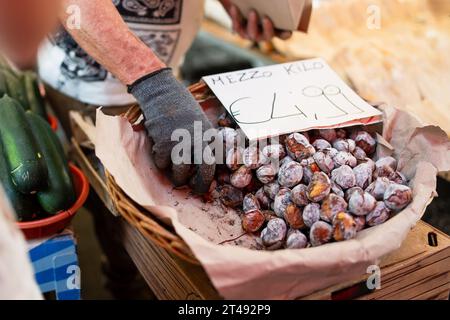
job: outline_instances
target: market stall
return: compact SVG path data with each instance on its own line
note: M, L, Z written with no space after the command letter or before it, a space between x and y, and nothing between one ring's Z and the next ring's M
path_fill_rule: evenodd
M77 252L77 231L70 222L83 206L95 217L107 210L108 226L103 219L94 219L97 235L108 258L122 245L157 300L299 299L308 300L446 300L450 291L450 236L421 220L429 205L438 195L437 176L448 177L450 170L450 85L450 5L445 1L431 0L317 1L311 15L312 1L285 0L275 9L271 0L247 1L208 1L198 40L204 46L187 54L183 69L172 71L200 26L200 0L183 9L183 2L115 2L102 12L109 18L98 22L91 14L80 28L61 30L41 47L39 62L41 79L32 71L21 72L0 58L0 179L16 215L16 225L25 235L36 280L42 293L55 292L54 299L81 299L80 268ZM97 3L83 3L83 9L95 12ZM102 203L87 197L91 187ZM174 76L191 83L187 90ZM224 15L233 19L234 35ZM120 278L103 264L105 273ZM203 48L212 51L211 64ZM101 31L107 30L115 36L103 37ZM155 29L140 26L154 23Z

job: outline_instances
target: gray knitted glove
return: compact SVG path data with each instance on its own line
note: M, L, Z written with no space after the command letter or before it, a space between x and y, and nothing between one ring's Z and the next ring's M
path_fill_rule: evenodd
M199 105L185 87L175 79L170 68L165 68L141 78L129 86L128 90L138 101L145 117L145 126L149 136L154 142L153 151L154 161L158 168L167 170L168 175L176 186L180 186L189 183L195 192L202 194L207 192L214 177L215 169L215 163L207 164L203 161L198 165L184 164L173 165L171 158L172 148L180 142L171 140L172 132L177 129L185 129L189 131L192 138L191 152L194 153L194 121L201 121L203 132L213 127ZM203 137L195 137L204 151L211 157L211 152L207 142L203 142ZM197 159L203 159L203 153L198 152L194 155Z

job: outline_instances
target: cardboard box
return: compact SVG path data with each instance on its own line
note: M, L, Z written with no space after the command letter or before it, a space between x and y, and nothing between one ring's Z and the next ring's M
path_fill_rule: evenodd
M279 0L275 1L271 0L231 0L241 11L245 16L253 9L257 11L260 16L269 16L277 29L307 32L312 11L312 0Z

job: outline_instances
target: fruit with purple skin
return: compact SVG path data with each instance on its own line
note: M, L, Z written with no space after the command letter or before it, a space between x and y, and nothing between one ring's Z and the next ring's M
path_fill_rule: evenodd
M287 231L287 227L285 221L279 218L275 218L270 220L267 224L266 228L263 229L261 233L261 237L263 244L267 249L272 250L276 250L282 246L286 236Z
M255 194L256 199L257 199L259 204L261 208L266 209L268 209L270 206L270 199L266 193L265 192L263 187L261 187Z
M376 202L375 198L373 196L366 192L358 190L356 190L351 194L348 205L348 208L350 212L356 215L366 215L368 214L375 208Z
M283 218L286 210L287 206L293 203L291 197L291 192L290 190L286 188L282 188L278 193L275 198L274 201L274 210L278 217Z
M378 159L375 163L375 170L374 175L377 177L389 177L396 170L397 166L397 162L395 158L388 156L389 157L385 157Z
M291 194L292 200L296 205L300 206L304 206L308 204L309 202L307 195L307 186L303 184L299 184L291 190Z
M260 205L258 200L256 196L250 193L248 194L246 194L243 200L243 211L246 212L247 212L260 209Z
M323 150L322 151L326 153L334 160L334 159L339 152L339 151L334 148L330 147L332 148L327 148Z
M282 144L273 144L265 147L263 149L262 153L265 158L276 160L279 160L283 159L286 155L286 151Z
M305 225L310 228L314 223L320 220L320 205L316 203L310 203L303 209L303 213L302 215Z
M218 119L218 126L221 127L227 127L234 128L236 124L233 120L226 111L225 113L221 114Z
M348 203L352 194L356 191L360 192L364 192L364 190L362 188L358 187L355 187L351 188L345 191L345 194L344 198L346 201Z
M285 142L286 144L286 149L289 156L295 160L300 161L307 158L311 156L315 153L315 149L309 142L307 138L303 135L299 133L295 133L288 136Z
M231 184L235 187L240 189L244 188L250 184L252 180L252 173L251 169L246 167L247 166L242 166L232 174L230 180Z
M236 208L242 205L243 200L243 196L242 191L230 185L227 184L220 187L219 188L219 197L222 203L226 206L232 208Z
M385 177L379 177L374 181L367 187L365 191L371 194L377 200L382 202L385 192L391 183L389 179Z
M242 221L242 225L243 229L247 232L253 233L256 232L261 229L265 222L265 217L263 213L259 210L256 209L245 213L243 218Z
M412 200L412 191L408 186L392 183L387 189L384 195L384 202L388 208L395 211L399 211L406 207Z
M226 150L229 150L235 148L239 145L240 145L241 137L240 135L235 129L227 127L223 127L225 128L220 129L218 134L219 138L221 138L226 148Z
M372 155L375 151L377 142L376 141L368 132L364 131L358 131L354 138L356 145L365 151L367 155Z
M280 189L280 185L276 182L272 182L264 185L263 188L265 192L270 199L274 200Z
M242 164L242 156L243 152L242 148L233 148L227 151L226 162L227 167L233 171L238 170Z
M363 161L366 157L367 159L367 155L364 151L364 150L357 146L353 152L353 156L358 160L356 161Z
M315 202L319 202L326 198L330 192L331 188L331 184L330 180L326 174L322 172L315 172L308 186L307 192L307 196L310 201Z
M356 184L356 177L351 167L347 165L345 165L333 170L331 173L331 180L341 187L346 190L347 189L354 187Z
M347 165L353 168L357 166L357 159L349 152L343 151L339 151L334 157L333 159L335 164L335 167L344 166L342 165Z
M356 235L357 231L357 225L355 221L351 215L344 212L338 212L333 220L333 225L334 231L333 236L336 241L341 241L353 239Z
M242 161L244 165L250 169L256 169L260 167L267 162L267 160L259 150L256 146L250 146L243 151Z
M389 219L391 213L390 209L386 207L385 203L382 201L378 201L374 209L366 216L366 221L367 225L371 226L375 226L383 223Z
M290 156L285 156L279 163L280 167L286 164L286 163L294 161Z
M366 162L360 164L354 168L353 167L353 171L355 175L356 181L356 185L363 189L366 189L372 181L372 168L370 164Z
M339 129L335 129L336 133L336 138L338 139L340 139L338 138L343 139L347 138L347 134L346 130L342 128L337 128Z
M335 129L320 129L318 132L320 137L330 142L334 141L337 137L337 134Z
M338 196L334 194L329 194L323 201L321 207L320 214L320 218L325 221L331 223L333 220L336 214L340 212L345 212L347 209L347 203L343 198Z
M353 215L353 218L355 222L357 227L356 228L357 233L365 228L366 220L366 216L359 216Z
M275 168L276 167L271 164L267 164L260 167L256 170L256 176L260 182L261 181L264 184L268 184L274 180L277 173Z
M356 143L355 141L351 139L347 139L347 144L348 142L349 150L347 150L351 153L353 153L355 151L356 147Z
M335 140L334 140L332 145L333 147L334 148L339 151L349 152L350 150L349 141L348 143L347 139L337 139Z
M334 169L335 165L333 160L329 154L322 151L317 151L313 156L313 160L314 158L315 162L322 171L328 174Z
M343 198L345 197L345 194L342 188L333 181L331 181L331 192Z
M310 241L312 246L319 246L328 243L332 239L333 233L333 227L329 224L323 221L317 221L317 222L313 224L310 230Z
M292 203L287 206L285 211L284 214L284 219L292 229L301 229L305 228L305 224L302 217L302 211L299 207Z
M288 187L293 187L301 182L301 181L303 177L303 168L298 162L292 161L293 162L289 162L281 167L278 173L278 182L281 186Z
M286 248L289 249L299 249L306 248L308 244L308 241L306 236L301 232L298 230L292 229L288 231L286 242Z
M395 183L400 184L406 185L407 184L407 180L405 176L400 172L398 171L396 171L392 173L388 176L389 180Z
M328 148L331 148L331 145L327 140L323 139L316 139L312 144L316 151L321 151Z
M309 184L311 181L314 174L314 173L319 172L320 172L320 168L317 165L312 157L305 159L302 161L303 171L303 180L305 184Z
M273 219L278 218L274 211L270 210L266 210L262 211L262 212L265 218L265 221L268 222Z

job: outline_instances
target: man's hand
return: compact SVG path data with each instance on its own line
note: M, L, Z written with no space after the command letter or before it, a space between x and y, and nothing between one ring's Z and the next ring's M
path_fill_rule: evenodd
M203 142L203 132L213 127L194 98L183 85L176 80L170 68L164 68L140 79L130 86L129 90L138 101L145 117L145 126L150 137L154 141L153 150L154 161L158 168L168 171L172 181L177 187L189 183L196 193L202 194L208 192L215 173L215 161L207 142ZM171 141L172 133L179 128L189 135L186 135L192 151L187 155L188 162L174 165L172 160L172 149L178 142ZM202 126L202 130L194 135L194 127L195 123ZM191 165L192 159L196 159L197 166ZM196 150L195 146L202 147Z
M233 30L243 38L258 42L261 41L270 41L272 38L277 37L284 40L289 39L292 35L292 31L280 30L276 29L269 17L260 17L256 11L251 11L245 19L242 15L238 8L229 0L220 0L225 9L231 17L233 24Z

